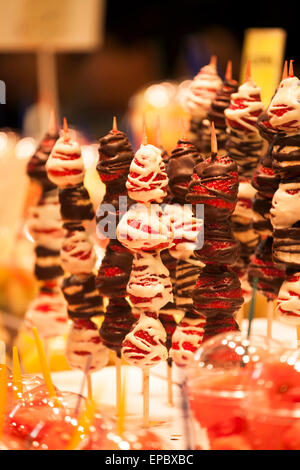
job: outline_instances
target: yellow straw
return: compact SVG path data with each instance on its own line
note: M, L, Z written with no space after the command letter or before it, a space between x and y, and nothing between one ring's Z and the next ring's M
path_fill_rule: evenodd
M85 411L81 414L78 420L78 424L74 431L66 450L75 450L78 446L88 435L90 431L90 427L94 419L96 411L96 403L92 400L88 400Z
M0 438L2 437L5 418L6 401L7 397L7 382L8 378L7 371L7 366L4 364L0 364Z
M17 346L13 346L13 363L12 370L13 380L12 378L13 386L13 391L15 400L16 400L20 399L23 393L23 388L21 371L19 358Z
M123 381L121 391L121 396L119 401L118 412L118 418L117 427L119 436L122 437L124 432L124 427L126 411L126 377L124 369L123 370Z
M37 348L42 372L48 392L50 397L54 399L57 406L60 406L60 404L58 400L57 400L55 388L53 384L51 376L49 367L46 356L45 350L41 339L39 335L36 327L33 327L33 333L34 335Z

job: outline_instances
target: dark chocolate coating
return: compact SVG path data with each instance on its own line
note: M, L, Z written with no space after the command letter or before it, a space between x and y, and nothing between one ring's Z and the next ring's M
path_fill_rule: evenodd
M198 150L194 144L186 140L179 140L177 143L177 147L173 150L169 159L167 167L167 172L169 180L169 187L172 194L178 203L184 204L186 201L186 195L188 191L188 185L190 182L195 164L201 157Z
M49 191L56 188L56 185L48 179L47 172L45 166L54 145L56 141L59 137L58 133L52 134L47 133L41 142L38 148L35 153L30 159L27 165L27 173L30 178L38 183L42 188L43 192Z
M238 185L238 176L236 163L226 154L219 155L213 154L202 162L196 164L191 182L190 182L186 199L189 203L196 204L200 203L205 204L205 220L220 220L228 218L234 210L237 201Z
M191 264L183 260L179 260L177 264L176 273L176 304L177 308L182 309L186 309L190 307L192 303L192 294L199 272L199 267Z
M201 249L195 251L195 256L204 263L209 262L223 264L234 264L239 256L240 246L239 242L234 237L231 228L230 221L226 220L221 222L206 222L204 226L204 243Z
M256 125L262 138L263 138L269 142L269 143L273 142L274 139L278 132L277 130L271 127L270 128L269 120L268 116L266 112L262 112L259 116L257 120Z
M115 200L107 200L105 195L104 199L97 209L96 215L97 233L99 237L103 236L112 239L117 239L116 230L118 224L123 215L125 214L132 204L136 204L136 202L127 197L125 198L126 204L123 204L123 201L119 203L119 199Z
M260 233L264 233L268 231L270 234L274 231L270 220L270 210L272 206L272 199L261 196L259 192L255 196L253 203L253 211L259 214L259 215L264 218L257 221L253 220L253 227L256 232Z
M91 203L89 194L87 190L81 183L79 185L62 189L59 189L59 199L61 206L61 216L64 221L77 221L92 220L94 217L94 211L92 203Z
M286 179L298 177L300 176L300 134L296 135L289 136L279 132L275 138L273 144L272 158L273 160L273 167L276 173L280 175L281 179ZM296 149L288 152L283 151L287 147L296 147ZM287 166L285 164L287 163L291 163Z
M251 257L251 261L248 272L248 278L251 285L256 277L258 280L257 289L270 300L276 299L280 288L285 278L285 272L282 266L275 265L272 258L272 247L273 241L272 237L267 237L265 240L261 241L256 250L255 254Z
M243 303L243 299L241 287L239 279L236 273L226 265L207 264L202 270L195 286L192 297L194 304L194 309L200 314L208 318L221 314L225 317L230 316L237 312Z
M124 297L127 295L126 290L127 283L128 283L131 270L133 257L131 253L116 240L110 240L108 245L97 276L97 287L101 294L110 298L119 297ZM117 273L113 273L115 269Z
M280 180L279 174L276 174L272 167L272 159L267 154L261 161L256 169L253 174L252 181L252 186L258 190L264 197L272 198L278 187Z
M207 120L204 120L200 131L201 139L201 150L206 153L209 153L211 148L211 123L213 120L215 127L218 146L218 150L224 149L228 136L226 129L227 128L224 111L230 106L230 102L231 94L236 92L238 89L238 83L234 80L225 80L220 88L217 92L215 97L212 102L207 115Z
M41 266L38 261L40 259L53 258L59 261L60 252L46 248L46 247L37 245L35 248L36 258L36 262L34 270L35 277L39 280L45 281L46 280L52 280L58 277L63 276L64 272L60 264L54 264L47 266Z
M104 344L108 348L116 352L119 358L121 356L121 350L123 341L132 328L132 326L136 321L135 317L132 315L130 306L125 299L122 298L118 299L110 299L108 307L106 311L104 320L99 331Z
M97 166L97 170L101 179L106 186L106 199L111 199L116 198L119 194L123 194L126 190L126 183L131 162L134 156L131 145L125 133L118 131L113 131L113 130L99 140L99 160Z
M207 320L204 329L204 333L203 342L204 342L215 336L219 334L228 332L233 331L239 331L239 327L234 317L230 317L220 314L211 318L207 318Z
M263 144L263 140L259 139L247 140L242 140L239 136L235 131L231 130L231 131L226 143L226 149L229 153L233 160L237 163L238 169L239 174L246 177L252 175L254 169L257 165L258 161L262 148Z
M195 118L197 117L192 117L190 121L190 128L189 130L190 134L190 138L191 140L199 151L201 151L201 140L202 136L201 135L203 123L203 119Z
M97 315L101 315L103 312L102 300L96 287L96 280L94 274L87 274L77 275L75 274L68 277L64 278L62 286L62 291L68 305L68 314L71 319L76 318L89 318Z
M239 240L241 246L240 249L240 256L246 261L254 253L257 246L260 240L260 235L253 230L252 223L247 224L243 224L232 222L232 227L235 238ZM248 231L251 236L245 241L241 241L241 237L244 238L243 232L247 232Z
M286 268L300 269L300 264L293 260L293 256L288 263L282 256L288 253L293 254L300 254L300 221L295 224L291 228L281 229L275 229L273 233L273 261L278 264L283 263L285 264Z

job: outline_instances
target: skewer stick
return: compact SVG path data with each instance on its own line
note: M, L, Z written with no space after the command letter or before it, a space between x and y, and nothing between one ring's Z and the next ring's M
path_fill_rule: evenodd
M290 77L294 77L294 75L293 64L294 60L290 60L289 67L289 71L288 76Z
M92 384L92 379L91 372L88 372L86 376L87 384L88 399L91 400L93 399Z
M227 63L227 65L225 74L225 78L227 81L231 81L232 79L232 62L230 59Z
M88 378L90 374L89 373L91 363L92 359L92 355L90 354L89 354L86 361L83 378L81 383L80 390L78 395L78 399L76 405L74 414L76 418L77 417L79 413L83 394L84 390L85 382L87 382L88 393L88 397L93 394L92 393L92 387L91 380Z
M167 378L168 396L168 402L170 406L173 406L173 400L172 375L173 370L172 363L172 361L170 364L168 360L166 363L167 365Z
M121 406L121 395L122 391L121 386L122 382L121 381L121 371L122 365L121 367L122 361L122 359L116 354L115 358L116 376L116 404L117 416L121 415L120 414Z
M53 384L49 367L46 356L44 347L41 339L39 335L36 327L33 327L33 332L39 357L42 372L45 382L50 398L53 398L57 406L61 406L58 400L57 399L55 388Z
M282 74L281 81L287 78L288 77L287 64L287 60L285 60Z
M94 419L96 411L96 405L94 401L89 401L84 412L80 416L78 420L78 424L71 438L66 450L73 450L77 449L81 441L83 441L88 435L90 431L90 427Z
M149 428L149 369L144 367L143 372L143 426L147 428L148 426Z
M212 55L210 58L210 65L216 67L217 65L217 57L216 55Z
M18 350L16 346L13 346L13 359L12 374L13 376L12 380L13 386L13 392L15 400L16 400L20 399L23 393L22 375L21 372L19 357Z
M63 129L64 141L66 142L70 140L70 138L68 126L66 118L64 116L63 123Z
M118 411L118 421L117 423L118 433L120 437L123 437L124 431L124 427L126 411L126 399L125 401L126 395L126 375L124 372L124 376L122 386L120 393L120 401Z
M217 144L217 140L215 130L214 120L213 122L212 120L211 125L211 152L217 154L218 150Z
M116 116L114 116L113 119L113 123L112 130L114 133L118 132L117 121Z
M0 364L0 438L2 437L5 418L6 403L7 397L7 387L8 375L7 368L6 364Z
M270 339L272 338L272 332L273 314L273 303L270 299L267 304L267 338Z

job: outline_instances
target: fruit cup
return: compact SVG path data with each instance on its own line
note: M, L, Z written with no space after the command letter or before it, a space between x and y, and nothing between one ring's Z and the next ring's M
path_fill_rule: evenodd
M218 335L210 340L205 342L195 355L193 363L187 372L188 393L195 431L197 447L204 449L221 450L251 450L252 446L248 438L248 428L243 404L248 397L249 385L256 363L262 360L280 348L280 344L259 336L252 336L249 341L244 333L236 332L231 332ZM203 430L204 430L207 438L203 439Z
M251 443L252 448L256 450L300 450L300 352L295 350L287 350L278 353L257 365L251 376L251 385L247 399L244 404L244 409L248 424L248 437Z

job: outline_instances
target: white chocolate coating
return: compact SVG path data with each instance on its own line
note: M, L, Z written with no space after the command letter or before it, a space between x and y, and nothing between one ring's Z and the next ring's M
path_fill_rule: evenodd
M282 80L268 108L267 112L271 126L276 129L284 131L288 133L297 133L300 129L300 80L296 77L289 77L283 80ZM279 115L275 114L279 112Z
M279 291L277 303L276 310L279 320L285 323L293 325L299 325L300 323L300 272L288 277L283 283Z
M176 328L174 333L172 337L172 347L170 350L170 356L174 361L176 365L180 367L187 366L193 359L194 355L197 350L201 346L203 339L204 332L204 328L206 321L203 317L193 319L189 318L184 318Z
M131 163L128 178L126 185L129 197L134 200L145 203L152 202L156 202L161 203L166 196L167 190L168 180L161 154L161 149L149 144L147 145L141 145L140 149L137 151Z
M60 250L64 233L60 211L60 206L57 193L56 191L50 191L37 206L31 207L29 214L28 227L29 232L34 240L36 245L41 246L56 251Z
M293 182L287 184L281 183L278 188L273 197L272 203L272 207L270 210L271 222L275 230L276 229L288 228L300 220L300 182Z
M129 334L125 338L122 349L122 354L124 358L130 365L134 365L141 368L154 366L161 361L166 360L168 356L168 352L165 345L166 341L166 333L161 323L158 319L148 316L142 312L136 324ZM151 343L149 340L151 337Z
M61 249L61 263L64 271L73 274L88 273L92 272L96 262L96 255L94 250L93 245L88 235L85 230L83 231L76 231L68 232L66 237L64 238L63 243Z
M80 145L75 141L70 139L66 141L63 136L56 141L46 164L47 174L49 179L60 188L71 186L75 186L83 182L84 176L84 163L82 158Z
M186 94L184 105L188 113L195 117L201 118L205 117L210 107L212 101L215 97L217 90L222 86L222 81L217 72L215 64L208 64L200 69L199 73L194 77Z
M251 79L244 83L239 87L238 92L231 95L231 102L230 107L225 110L226 121L229 128L234 130L235 132L244 134L246 133L255 134L260 141L259 132L256 126L258 115L251 115L254 113L263 112L264 106L260 98L261 89L256 85L254 81ZM242 126L243 130L232 126L229 120L235 122L238 126ZM254 96L259 94L259 100Z
M89 371L99 370L106 366L109 358L109 353L107 348L103 344L96 326L91 320L85 320L81 323L73 323L68 336L66 351L66 356L70 367L84 371L85 370L88 357L92 354L92 358Z
M141 204L134 204L124 215L120 221L117 228L117 237L121 244L122 244L131 251L137 251L155 249L163 249L168 248L172 245L174 236L173 227L169 220L165 217L163 217L162 210L158 204L152 204L148 206Z
M235 222L243 224L250 223L254 216L254 213L252 207L252 201L257 191L251 184L249 180L241 179L239 183L237 202L233 215L233 219Z
M58 288L50 294L43 293L39 293L37 297L30 303L25 315L25 327L31 331L33 326L36 327L41 337L48 338L65 335L68 329L68 318L67 314L66 303L61 293L59 288Z
M142 253L134 256L134 258L130 278L127 287L127 292L129 295L131 303L137 307L147 309L151 311L157 312L169 302L173 302L172 286L168 270L163 264L159 254L154 255L149 253Z
M201 265L201 262L197 263L197 261L190 258L193 256L193 252L197 249L197 240L203 227L203 220L194 217L192 209L190 205L170 204L166 204L164 207L163 212L174 221L174 245L169 249L170 253L174 258L188 261L195 264Z

